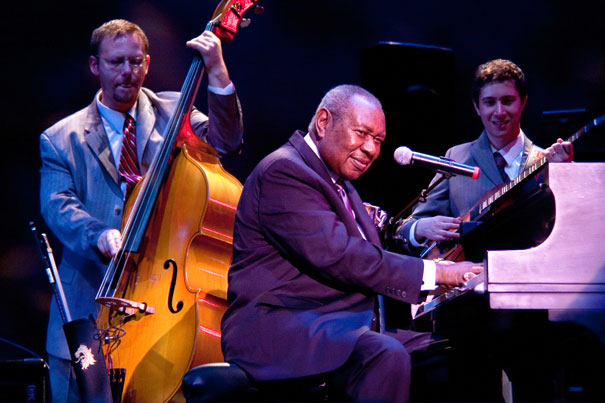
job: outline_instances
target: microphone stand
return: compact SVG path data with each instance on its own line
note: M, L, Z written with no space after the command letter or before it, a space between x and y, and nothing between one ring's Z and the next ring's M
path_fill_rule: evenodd
M430 191L433 189L444 180L455 176L451 173L442 171L437 171L442 175L438 179L430 183L428 187L422 190L418 196L417 196L396 215L390 218L384 228L383 235L384 240L387 247L395 240L400 239L398 235L392 233L392 227L396 225L400 218L410 213L412 208L419 202L424 203Z
M46 273L53 289L60 315L64 324L68 323L72 321L71 315L56 265L52 249L45 233L38 233L36 226L34 222L30 222L30 227L36 239L40 252L41 256L46 267Z
M417 196L396 215L389 220L389 225L396 221L400 218L414 206L418 202L425 203L429 192L444 180L451 178L454 174L444 172L440 170L441 175L438 179L430 184L427 188L422 190L418 196Z
M119 402L122 393L113 395L110 383L110 378L107 370L100 340L95 322L92 317L77 319L73 320L67 302L50 244L45 233L39 233L34 222L30 222L30 227L33 232L46 268L46 272L52 287L63 323L63 327L70 354L70 359L80 393L80 400L85 403L98 403Z

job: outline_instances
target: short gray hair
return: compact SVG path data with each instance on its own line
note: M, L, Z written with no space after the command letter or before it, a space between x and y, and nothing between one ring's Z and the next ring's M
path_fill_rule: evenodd
M382 109L382 106L379 100L371 93L365 89L357 85L343 84L330 89L324 96L320 102L312 118L308 127L308 132L315 135L316 116L318 111L323 108L329 110L336 120L340 119L344 113L348 108L350 104L350 100L355 96L360 96Z

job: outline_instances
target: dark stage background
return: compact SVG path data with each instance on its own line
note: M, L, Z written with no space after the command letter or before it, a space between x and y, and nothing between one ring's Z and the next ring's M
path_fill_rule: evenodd
M605 112L605 32L601 2L538 0L511 0L507 2L455 1L261 0L266 13L254 17L250 27L239 32L232 44L224 47L224 54L244 110L246 130L243 155L223 161L226 168L242 181L262 157L285 141L295 129L305 129L322 95L332 86L343 83L361 83L376 92L384 102L387 115L388 134L380 160L356 185L363 198L395 214L427 184L433 173L416 166L402 167L395 165L391 154L398 145L406 145L416 151L442 156L451 145L476 138L482 127L470 103L469 86L474 68L481 63L497 57L512 59L524 69L529 83L529 98L522 122L524 130L538 145L549 146L561 132L566 137L590 119ZM47 313L52 294L27 222L34 220L45 230L39 214L39 168L38 137L43 130L61 118L89 104L99 86L88 70L87 44L92 29L110 18L126 18L140 24L151 40L151 66L146 86L156 91L180 89L192 56L184 41L196 36L205 26L218 2L212 1L94 1L19 1L4 6L0 38L2 49L2 131L6 146L1 164L3 182L0 269L0 336L43 356ZM576 143L577 161L605 161L605 133L594 133ZM543 118L543 111L584 110L561 124ZM24 354L2 344L0 359ZM51 237L57 257L61 246ZM205 111L205 99L201 96L197 105Z

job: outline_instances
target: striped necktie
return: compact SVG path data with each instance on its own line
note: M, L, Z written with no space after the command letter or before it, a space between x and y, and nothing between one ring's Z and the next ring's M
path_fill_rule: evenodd
M356 217L354 212L349 201L349 199L344 188L344 183L339 179L335 184L337 188L338 192L346 207L351 216L352 216L354 220Z
M137 156L136 147L136 127L134 119L128 114L126 114L123 129L123 137L119 169L119 173L126 182L126 199L136 184L141 178Z
M507 165L506 161L502 155L498 152L494 152L494 154L493 154L496 165L497 166L501 176L504 183L506 183L510 181L510 179L505 170L506 165Z

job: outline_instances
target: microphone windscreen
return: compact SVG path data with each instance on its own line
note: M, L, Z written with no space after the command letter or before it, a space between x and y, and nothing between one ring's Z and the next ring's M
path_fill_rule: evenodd
M394 158L397 163L401 165L407 165L411 164L412 160L413 153L412 152L409 148L404 146L400 146L395 150L394 154Z

